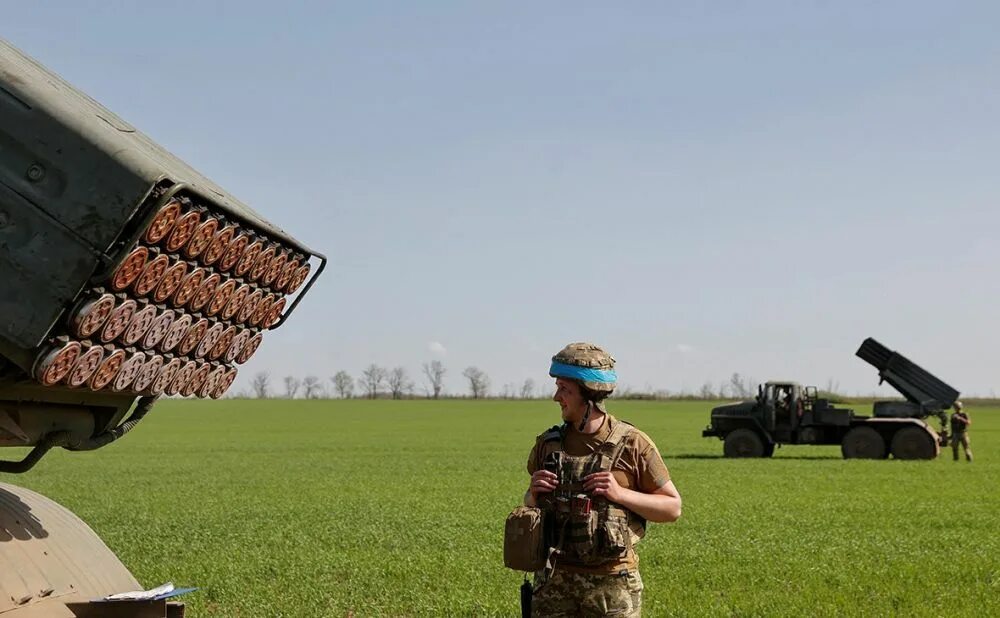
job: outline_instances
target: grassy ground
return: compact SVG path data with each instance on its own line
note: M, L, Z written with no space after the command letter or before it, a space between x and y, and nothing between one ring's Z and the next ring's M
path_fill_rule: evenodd
M432 402L178 401L162 403L127 439L96 453L53 452L30 474L10 479L59 501L89 522L141 581L150 586L168 581L202 588L186 598L193 616L515 616L520 575L502 567L503 520L527 488L525 461L534 436L557 421L557 408L549 402ZM1000 410L972 408L974 464L952 463L950 451L934 462L843 461L836 446L780 448L773 460L724 460L718 440L700 438L711 405L697 402L618 402L611 411L641 427L658 443L684 499L684 515L677 524L652 526L639 551L646 588L646 616L866 615L877 616L1000 615Z

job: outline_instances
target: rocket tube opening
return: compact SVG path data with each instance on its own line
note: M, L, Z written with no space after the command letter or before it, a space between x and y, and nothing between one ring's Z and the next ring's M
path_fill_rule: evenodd
M100 332L99 338L102 343L109 343L119 337L126 331L138 309L138 306L135 300L129 299L119 304L113 311Z
M72 333L83 339L87 339L101 328L114 310L116 303L115 297L110 294L103 294L98 297L90 299L81 304L79 308L75 310L70 320L70 328Z
M118 392L125 391L131 386L139 372L145 364L146 356L141 353L135 353L126 359L111 383L111 390Z
M181 216L166 239L164 245L168 252L172 253L176 253L190 241L194 233L201 221L201 214L195 210Z
M105 352L103 348L99 346L92 346L82 354L74 365L69 375L66 380L66 384L72 388L77 388L84 385L94 374L98 369L105 356Z
M120 340L125 346L132 346L141 339L155 322L157 314L156 306L148 305L136 313L123 334L121 335Z
M237 232L237 228L231 225L227 225L217 232L206 250L201 254L200 259L201 263L206 266L210 266L216 263L222 258Z
M123 350L115 350L106 357L88 382L88 387L93 391L99 391L105 388L116 376L127 358L127 353Z
M51 348L42 354L36 362L33 372L39 382L46 386L53 386L61 382L67 377L82 353L82 345L78 342L72 341Z
M153 298L155 302L162 303L172 296L178 289L186 277L189 267L187 263L179 261L170 266L160 281L153 293Z
M137 247L130 253L116 269L109 280L109 287L113 290L117 292L123 291L129 288L141 274L145 266L150 251L145 247Z
M182 209L180 202L176 199L172 199L159 210L152 220L144 233L143 240L149 244L154 245L160 242L171 230L181 215Z
M170 259L165 255L159 255L147 263L134 285L134 293L138 296L145 296L155 289L163 278L170 265Z
M209 247L213 240L220 225L218 220L213 217L209 217L197 227L193 233L191 238L184 248L182 254L189 259L194 259L200 255Z

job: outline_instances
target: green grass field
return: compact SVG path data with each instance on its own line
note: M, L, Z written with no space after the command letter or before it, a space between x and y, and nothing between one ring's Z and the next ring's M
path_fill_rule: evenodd
M546 402L233 401L174 401L161 403L133 433L118 443L95 453L53 452L27 475L3 479L40 491L71 509L92 525L145 586L170 581L202 588L186 598L192 616L516 616L520 575L502 567L503 520L527 488L526 457L536 435L559 420L557 406ZM974 464L952 462L950 449L934 462L842 461L837 447L785 447L771 460L724 460L720 441L700 438L711 404L679 402L612 402L612 412L644 429L659 445L685 502L680 522L653 526L639 548L646 616L1000 615L1000 410L971 408Z

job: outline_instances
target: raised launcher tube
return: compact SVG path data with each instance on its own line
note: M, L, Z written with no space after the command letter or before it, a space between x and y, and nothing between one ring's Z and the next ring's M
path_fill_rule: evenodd
M38 450L23 462L0 462L0 472L22 471L52 445L81 450L103 445L135 424L120 425L140 396L147 402L164 394L221 398L236 378L238 368L255 354L265 332L282 324L325 266L326 257L309 249L82 93L0 39L0 446L36 446Z
M890 384L906 398L906 402L881 401L874 404L874 416L893 417L909 417L922 418L935 415L942 419L942 429L946 418L945 411L953 405L959 396L959 392L902 355L887 348L872 338L867 338L855 354L879 370L880 380Z

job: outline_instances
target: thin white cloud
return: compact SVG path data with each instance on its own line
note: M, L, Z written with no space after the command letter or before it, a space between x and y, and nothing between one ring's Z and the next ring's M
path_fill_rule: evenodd
M675 349L679 352L685 354L694 351L694 347L688 344L680 343L675 346Z
M441 342L433 341L428 344L428 349L433 355L443 356L447 355L447 350Z

